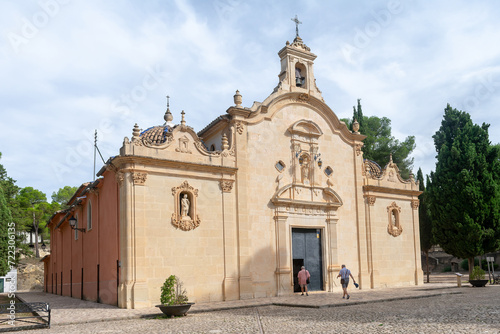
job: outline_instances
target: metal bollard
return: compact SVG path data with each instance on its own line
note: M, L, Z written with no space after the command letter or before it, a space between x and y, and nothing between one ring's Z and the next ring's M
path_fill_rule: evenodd
M455 273L457 276L457 287L461 287L461 278L463 275L459 273Z

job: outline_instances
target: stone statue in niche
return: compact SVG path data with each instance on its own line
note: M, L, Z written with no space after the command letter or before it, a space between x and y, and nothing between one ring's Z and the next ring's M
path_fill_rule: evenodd
M190 202L187 194L183 194L181 200L181 218L185 218L185 217L189 218Z
M309 157L306 155L305 154L302 158L301 169L301 180L303 184L309 184L310 175L310 171L309 164L310 164Z
M395 233L397 232L399 228L398 227L396 213L395 211L392 211L392 228Z

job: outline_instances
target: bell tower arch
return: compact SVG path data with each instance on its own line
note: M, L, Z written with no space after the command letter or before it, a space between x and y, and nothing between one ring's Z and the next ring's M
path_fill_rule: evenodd
M297 24L296 36L292 43L286 41L286 46L279 51L278 54L281 60L281 71L279 75L279 84L275 91L290 92L296 92L305 93L316 97L322 101L321 91L317 88L314 76L313 67L313 63L317 56L311 52L309 47L304 43L298 32L298 24L301 23L296 17L293 21Z

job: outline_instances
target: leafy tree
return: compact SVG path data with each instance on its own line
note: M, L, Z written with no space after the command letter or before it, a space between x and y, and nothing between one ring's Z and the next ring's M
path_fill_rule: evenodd
M61 209L65 209L68 207L67 203L75 193L78 189L78 187L65 186L64 188L60 188L57 192L53 192L51 197L53 202L59 203L61 207Z
M417 175L417 179L419 183L419 190L423 192L419 197L420 204L419 205L419 220L420 242L421 250L425 253L426 257L426 263L427 281L429 284L429 261L428 257L430 248L433 246L432 223L430 218L429 209L428 196L424 182L423 175L421 168L418 169ZM429 184L429 179L427 175L427 184Z
M0 187L0 255L0 276L6 275L10 269L9 260L9 245L8 243L9 239L9 235L8 231L9 225L12 221L12 219L4 194L2 187Z
M489 124L474 125L468 113L454 109L448 104L445 110L440 129L433 136L437 154L436 172L431 172L431 185L429 193L431 198L431 214L435 241L448 253L460 258L467 258L469 262L469 275L474 266L473 261L475 256L498 250L500 246L500 187L498 180L500 173L499 147L490 144L488 133Z
M367 136L364 141L364 145L362 148L364 158L370 160L374 161L381 166L386 165L389 161L391 153L393 162L397 164L403 178L408 179L413 167L414 159L409 157L415 148L415 136L409 136L402 142L394 138L391 133L391 120L385 117L380 118L375 116L368 117L363 115L360 100L358 98L358 106L353 108L354 110L352 119L340 119L347 124L348 128L352 129L353 120L357 119L360 126L360 133Z
M49 214L52 212L52 206L46 202L46 195L42 192L31 187L26 187L21 190L19 196L20 205L25 211L24 218L26 222L31 221L32 226L32 230L35 234L35 255L38 259L39 255L38 236L40 229L43 229L46 225Z
M17 197L20 188L14 184L17 182L10 177L8 177L6 169L0 163L0 189L2 189L5 202L7 208L10 213L10 221L2 220L2 222L10 223L14 221L15 231L18 232L20 229L20 222L21 212L19 204ZM28 246L22 242L24 237L18 233L16 233L15 240L15 244L16 250L15 255L15 259L14 263L17 264L19 261L21 255L25 255L27 256L31 254L31 252ZM7 252L2 251L0 254L7 256ZM1 152L0 157L1 159Z

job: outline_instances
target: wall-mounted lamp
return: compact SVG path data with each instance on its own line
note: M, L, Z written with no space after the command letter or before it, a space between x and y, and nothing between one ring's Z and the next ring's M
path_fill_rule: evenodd
M77 230L84 233L86 232L84 228L78 228L76 227L77 219L72 216L69 220L69 222L71 229L76 230Z

